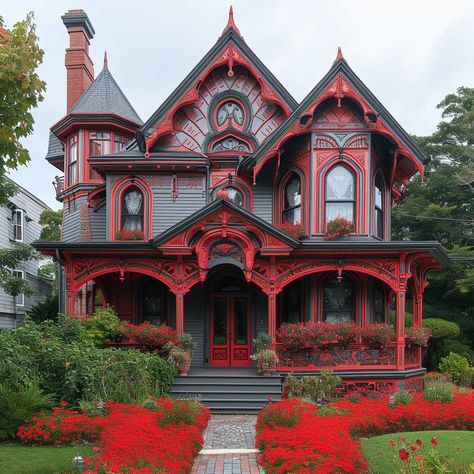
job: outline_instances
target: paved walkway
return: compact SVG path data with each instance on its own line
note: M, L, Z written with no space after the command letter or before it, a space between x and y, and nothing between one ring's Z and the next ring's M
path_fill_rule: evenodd
M256 416L246 415L213 415L204 434L204 446L198 457L192 470L192 474L264 474L263 469L256 462L257 451L255 447L255 426Z

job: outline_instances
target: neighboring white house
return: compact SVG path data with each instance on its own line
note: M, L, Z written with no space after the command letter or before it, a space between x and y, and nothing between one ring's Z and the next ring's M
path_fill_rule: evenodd
M10 198L8 206L0 206L0 248L11 248L17 243L24 243L29 244L40 238L41 228L39 221L41 212L50 208L31 193L17 184L17 194ZM23 320L26 311L38 302L44 300L51 292L51 286L48 281L38 277L38 271L39 261L33 260L21 264L12 271L18 275L27 280L34 290L33 296L18 295L15 302L13 297L7 294L0 288L0 328L14 328L19 326Z

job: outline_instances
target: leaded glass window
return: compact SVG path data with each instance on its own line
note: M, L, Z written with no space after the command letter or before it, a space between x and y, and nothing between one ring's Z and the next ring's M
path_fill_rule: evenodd
M134 186L127 189L123 195L122 202L122 230L129 231L143 231L143 193L136 187Z
M323 292L324 315L325 321L334 324L355 321L355 290L353 282L349 279L343 277L340 281L334 277L327 280L324 285Z
M326 201L326 223L338 217L341 217L351 222L354 222L355 194L355 175L345 166L341 165L337 165L327 174L326 181L326 193L325 197Z
M284 188L282 218L282 223L301 224L301 182L299 177L294 174L288 181Z
M225 188L226 193L227 191L228 199L229 201L237 205L242 207L243 205L243 195L239 190L234 187L230 186Z

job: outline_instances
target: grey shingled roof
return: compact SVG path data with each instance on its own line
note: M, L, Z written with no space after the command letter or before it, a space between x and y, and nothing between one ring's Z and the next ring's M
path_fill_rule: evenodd
M105 113L114 114L140 125L143 123L142 121L118 85L107 67L104 68L94 81L78 100L75 105L71 108L70 113L89 114L96 114Z
M62 146L59 140L54 134L54 133L50 131L49 138L48 151L46 157L46 159L51 158L63 157L64 153Z

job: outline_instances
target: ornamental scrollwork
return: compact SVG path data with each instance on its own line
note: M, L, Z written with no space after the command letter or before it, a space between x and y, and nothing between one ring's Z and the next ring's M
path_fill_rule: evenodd
M217 113L217 123L219 127L223 126L227 122L234 121L236 125L242 126L244 121L244 113L240 105L233 101L228 101L219 106Z
M212 152L226 152L235 151L247 153L251 151L248 145L244 142L234 137L227 137L215 143L212 148Z

